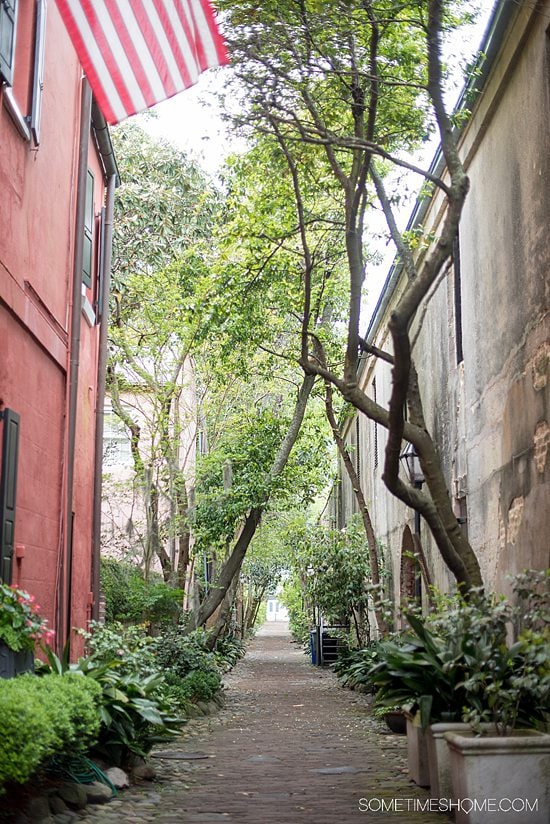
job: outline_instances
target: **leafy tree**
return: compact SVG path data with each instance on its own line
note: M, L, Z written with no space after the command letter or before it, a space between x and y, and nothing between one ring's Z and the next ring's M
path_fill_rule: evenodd
M197 425L192 349L198 326L197 303L202 300L201 287L211 254L210 239L219 199L205 175L181 153L166 143L152 140L136 125L123 125L114 131L114 142L123 182L116 199L113 268L114 284L108 384L113 409L124 424L130 437L135 476L135 491L145 513L142 541L146 577L156 556L160 561L165 579L183 588L190 559L189 484L193 476L194 443Z
M232 414L226 418L224 431L218 435L212 451L201 459L198 469L194 526L196 537L195 552L205 554L213 569L207 594L195 618L199 623L213 602L218 606L225 597L227 609L235 596L241 568L249 546L257 562L262 536L275 530L275 520L284 517L284 512L298 505L306 506L325 485L330 455L328 434L319 405L313 397L306 409L314 381L310 379L289 392L285 381L282 392L277 375L268 378L255 379L256 402L251 400L249 383L240 404L234 403ZM257 528L264 516L270 526L264 528L252 544ZM248 614L258 611L255 606ZM267 560L260 550L260 556Z
M369 637L368 610L371 603L372 587L367 584L372 578L369 552L361 519L355 515L344 530L338 531L318 523L312 525L301 515L290 525L286 537L287 544L292 547L291 562L294 578L300 585L307 611L312 615L314 607L321 611L326 621L333 623L353 626L356 642L361 647Z
M389 430L383 477L390 492L423 514L445 563L464 589L481 584L480 565L453 512L436 446L426 427L409 335L410 325L444 264L450 257L469 183L458 155L455 130L444 104L445 71L441 58L441 39L460 22L461 4L432 0L367 0L292 0L263 3L260 8L249 0L222 0L220 6L227 14L235 78L241 106L233 120L262 146L264 157L278 158L277 173L285 176L292 190L294 251L299 250L302 265L293 291L301 290L302 305L299 314L301 330L300 361L306 375L317 375L336 388L346 401ZM365 243L372 200L377 199L409 280L390 319L393 354L371 350L360 336L360 315L366 263ZM417 172L444 197L446 209L442 227L423 256L415 256L397 227L394 208L400 193L386 191L387 170L393 165ZM323 271L316 244L320 229L331 226L331 245L342 253L348 277L345 345L337 357L318 332L318 296L323 288ZM357 384L358 358L362 350L393 363L392 395L387 409L376 403ZM404 159L404 152L413 150L435 127L440 136L447 177L442 179ZM399 478L399 460L403 439L415 444L426 480L426 490L415 489ZM256 264L261 272L265 261L276 267L276 255L288 245L284 216L270 239L274 252Z
M312 469L326 443L326 436L299 437L307 402L315 381L285 360L276 364L275 351L288 331L296 340L299 329L291 314L292 303L284 290L296 268L294 252L284 264L254 272L255 248L240 243L238 233L225 231L230 217L238 214L231 196L224 205L205 189L205 181L176 151L161 146L157 154L146 138L129 130L120 134L120 151L126 151L130 187L122 192L120 237L115 248L121 252L115 267L117 285L109 382L113 406L131 435L136 480L147 510L145 564L158 555L167 579L174 577L182 585L190 556L188 479L177 453L189 422L180 418L175 426L173 417L186 390L180 381L191 358L199 405L197 425L208 447L201 463L193 506L197 556L204 551L216 562L214 580L195 615L196 626L202 625L224 600L230 603L247 548L270 498L284 499L298 480L302 495L310 495L317 482ZM180 538L179 563L163 549L163 535L168 527ZM140 391L146 398L148 419L145 427L134 413ZM223 484L223 467L230 463L234 482L227 491ZM168 501L171 509L166 524L160 522L161 498ZM151 214L143 215L142 200L152 200Z

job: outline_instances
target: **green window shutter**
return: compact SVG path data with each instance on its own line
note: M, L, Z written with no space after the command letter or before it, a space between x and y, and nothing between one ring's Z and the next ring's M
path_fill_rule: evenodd
M45 34L46 30L46 13L47 5L46 0L36 0L36 24L34 58L33 89L32 96L32 106L30 118L30 127L34 143L37 147L40 142L40 123L44 77Z
M0 0L0 80L5 81L10 87L13 83L13 71L15 51L16 18L17 12L17 0Z
M105 208L103 207L101 211L99 237L99 251L98 256L99 260L98 283L96 306L95 305L97 323L100 323L102 318L102 309L104 286L105 264Z
M87 287L91 288L92 284L93 260L93 236L94 214L94 177L92 172L88 169L86 188L85 211L83 249L83 273L82 278Z
M12 564L14 552L16 497L20 416L8 408L1 413L3 424L2 451L2 459L0 483L0 581L10 584L12 577Z

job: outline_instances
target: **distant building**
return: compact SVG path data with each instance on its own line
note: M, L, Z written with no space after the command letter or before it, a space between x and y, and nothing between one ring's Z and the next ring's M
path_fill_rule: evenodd
M484 581L490 588L509 593L508 576L527 568L546 569L550 564L550 482L548 453L550 444L550 350L548 305L550 277L550 48L549 35L550 3L515 3L504 0L496 5L482 51L485 56L472 113L460 136L460 151L471 182L452 264L437 282L425 310L420 310L411 330L414 352L427 423L439 449L456 515L479 556ZM426 580L413 558L420 539L430 580L444 590L453 584L424 523L387 491L382 479L386 430L358 413L347 425L346 436L384 553L389 576L388 590L396 602L425 588ZM387 321L405 282L398 262L391 271L367 333L368 341L383 349L392 350ZM391 365L367 356L361 363L360 384L370 397L385 405L390 397ZM420 200L408 226L436 232L444 214L444 201L439 193L430 200ZM356 508L355 499L343 466L339 488L333 499L332 517L341 529Z
M266 613L266 621L287 622L289 619L288 611L287 609L276 596L271 596L267 598Z
M98 607L97 545L99 524L96 487L98 411L103 409L102 388L98 373L102 340L102 302L111 233L105 217L106 193L113 194L117 172L106 123L92 102L88 85L54 2L5 0L0 5L0 311L0 396L2 448L0 494L0 579L19 585L33 593L62 644L71 627L83 627Z
M147 475L147 481L137 472L132 451L130 431L116 411L116 406L107 393L103 446L103 480L101 549L104 555L162 572L161 554L173 569L183 548L181 537L185 528L189 529L187 518L195 481L196 450L198 441L195 380L192 363L188 358L180 372L168 423L170 442L169 457L160 437L166 411L143 383L132 383L126 378L118 402L125 412L139 428L139 450ZM155 551L155 543L158 539L159 551Z

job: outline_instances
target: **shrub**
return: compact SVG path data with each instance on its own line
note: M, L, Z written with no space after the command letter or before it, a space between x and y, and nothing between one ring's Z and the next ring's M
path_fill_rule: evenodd
M466 599L460 595L439 597L438 610L425 618L409 612L407 616L412 632L395 641L380 641L373 664L366 667L363 677L369 686L377 690L376 701L384 705L408 705L419 710L423 726L438 720L467 721L480 730L482 721L494 724L499 734L507 734L514 728L545 723L550 699L550 595L545 587L549 574L530 572L517 577L515 590L529 606L529 611L512 606L501 596L472 589ZM510 644L508 639L515 622L522 627L517 642Z
M222 672L226 672L234 667L238 660L243 657L246 651L246 646L244 642L232 635L228 635L219 639L216 643L214 654L215 660Z
M146 622L158 626L175 621L180 613L183 596L183 591L172 587L165 583L161 575L152 572L146 582L143 577L143 571L137 566L131 563L118 561L112 558L103 558L101 564L102 591L105 597L105 613L107 622Z
M198 701L209 701L219 690L221 686L221 676L217 673L212 671L208 672L198 670L194 670L181 679L176 676L167 676L169 687L168 693L173 700L184 707L189 703L195 703Z
M144 757L157 741L169 738L178 733L184 719L174 717L173 706L167 695L167 683L156 661L152 639L146 636L142 627L123 628L119 625L107 626L93 624L94 633L84 633L91 655L79 659L77 663L69 664L66 658L59 659L51 650L47 650L49 664L40 666L38 672L49 671L78 673L87 680L97 683L101 693L99 710L101 723L96 750L109 761L120 765L127 762L132 753Z
M310 620L304 607L304 603L302 591L299 581L295 575L294 575L284 583L281 599L282 603L286 606L289 616L289 628L294 639L300 643L309 642Z
M191 703L201 700L209 701L221 687L221 672L229 669L244 652L244 645L236 639L225 638L218 641L216 652L210 651L208 647L208 633L200 629L185 635L181 628L171 628L164 631L154 642L157 663L163 670L168 687L165 695L179 711L186 710Z
M155 743L169 739L178 734L185 719L174 717L172 705L167 696L167 685L161 673L152 674L144 678L137 673L121 674L115 662L114 666L104 665L90 670L89 675L97 680L102 688L102 696L100 712L102 722L98 743L95 749L110 761L118 765L125 765L132 754L144 757L149 753Z
M90 632L80 633L85 637L88 651L91 658L98 664L103 664L118 661L118 670L120 674L133 673L139 673L145 677L159 671L159 663L157 662L154 639L147 633L144 625L133 625L125 627L120 623L103 624L99 622L90 622Z
M29 674L5 681L0 692L0 713L2 732L2 745L0 749L0 787L9 782L23 783L52 755L86 749L97 737L100 725L98 704L101 691L98 685L81 676L49 674L41 679Z
M334 670L343 686L353 689L368 691L372 691L373 687L369 677L370 670L377 660L378 650L381 642L378 641L370 643L367 647L358 649L345 649L340 653L338 658L334 665Z
M207 647L208 635L204 630L199 629L184 635L180 628L168 628L160 636L155 639L154 648L158 665L166 671L183 678L192 671L196 670L219 673L215 654Z

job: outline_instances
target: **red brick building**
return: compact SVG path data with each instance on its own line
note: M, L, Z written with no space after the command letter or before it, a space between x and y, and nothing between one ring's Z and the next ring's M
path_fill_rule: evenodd
M96 466L101 459L101 426L103 353L106 343L106 321L101 322L107 292L110 255L110 211L117 173L106 123L92 101L90 90L55 4L44 0L0 0L0 300L0 446L0 578L32 592L62 643L70 627L84 627L96 608L94 592L98 592L99 509Z

